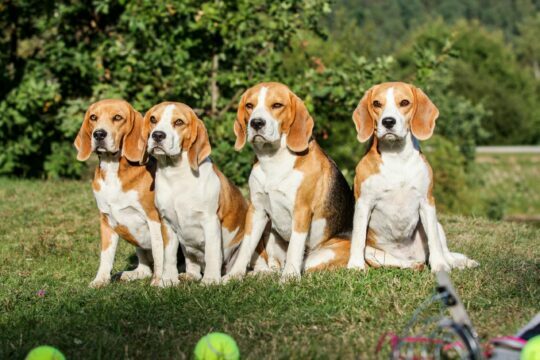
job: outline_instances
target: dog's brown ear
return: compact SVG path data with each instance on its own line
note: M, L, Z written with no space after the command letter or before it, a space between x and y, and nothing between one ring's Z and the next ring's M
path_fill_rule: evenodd
M291 119L292 123L290 123L288 131L286 131L287 135L287 147L294 152L300 152L305 151L308 147L309 141L312 135L314 124L313 118L310 115L303 101L297 96L291 92L291 100L292 112Z
M130 116L131 128L124 137L123 141L122 150L122 155L126 157L129 161L142 163L145 151L145 142L142 137L143 119L142 115L137 111L129 104L130 110Z
M142 149L142 157L140 161L141 165L147 163L149 156L147 150L147 146L151 128L150 121L150 117L155 107L153 107L146 112L142 122L142 127L140 136L139 141L139 145Z
M211 148L209 140L206 129L202 121L192 112L192 120L190 126L190 138L188 144L188 160L191 167L193 171L197 172L199 168L199 164L211 154Z
M92 130L90 124L90 120L89 118L91 114L89 108L84 117L82 125L74 142L74 145L78 151L77 156L77 160L82 161L86 161L90 156L92 151L91 146L91 134Z
M244 146L246 142L247 131L247 127L248 115L245 107L247 90L242 96L238 106L237 112L237 116L234 125L234 132L236 136L235 149L240 151Z
M411 132L418 140L424 140L428 139L432 136L435 126L436 119L438 118L439 112L437 108L424 92L420 88L413 87L413 91L415 98L415 111L411 123Z
M367 90L354 111L352 116L357 132L357 138L361 143L365 142L370 139L374 132L375 128L375 121L371 115L369 109L369 105L371 102L371 95L373 91L373 87Z

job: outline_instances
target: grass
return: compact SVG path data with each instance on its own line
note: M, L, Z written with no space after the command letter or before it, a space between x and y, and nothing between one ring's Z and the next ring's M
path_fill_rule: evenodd
M238 342L243 358L373 358L377 340L382 333L401 329L416 307L431 293L434 286L433 276L427 271L371 270L362 275L345 270L306 274L300 283L281 286L275 277L259 278L251 277L243 282L233 282L224 286L205 287L194 283L182 283L178 288L162 289L151 288L146 281L113 284L106 288L94 290L87 287L97 269L99 256L98 215L88 182L65 181L61 182L23 181L0 179L0 350L0 359L21 359L35 345L48 344L58 347L70 358L190 358L196 341L209 331L223 331L232 335ZM540 248L538 244L540 229L525 225L490 221L483 219L452 216L441 219L447 230L451 248L465 253L481 262L481 268L452 272L452 278L483 341L499 335L512 334L537 312L540 295ZM120 271L131 266L134 248L122 241L114 270ZM46 290L43 297L36 295L40 289Z
M483 174L484 183L482 185L482 192L503 203L505 215L540 215L540 171L540 154L477 154L477 162L479 169L479 173Z

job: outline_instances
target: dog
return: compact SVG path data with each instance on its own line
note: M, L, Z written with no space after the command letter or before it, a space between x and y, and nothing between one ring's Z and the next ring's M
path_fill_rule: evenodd
M136 246L138 265L135 270L121 272L120 280L133 280L146 278L152 276L152 262L153 264L153 274L152 285L164 285L163 270L163 242L160 216L154 204L154 177L157 163L150 162L142 167L138 162L141 151L139 144L143 120L141 115L127 102L122 100L108 99L93 103L87 110L82 124L74 143L78 152L77 159L85 162L93 152L98 154L99 160L92 184L94 194L100 214L101 242L101 253L99 269L95 278L90 284L91 287L100 287L110 283L113 264L119 236Z
M171 251L165 250L165 262L176 260L175 252L179 241L186 260L186 278L193 280L201 280L207 284L220 283L223 272L228 270L236 255L236 251L244 236L244 227L248 206L239 189L224 176L210 159L211 147L205 126L190 107L182 103L164 102L153 107L145 114L143 136L148 153L157 159L156 184L156 204L168 229Z
M437 108L421 89L409 84L398 82L389 82L374 86L366 92L353 114L353 120L356 127L358 141L363 142L372 139L368 150L357 166L354 183L354 190L356 201L350 259L347 268L365 270L366 262L373 267L421 268L428 262L433 272L477 266L477 262L461 254L449 251L444 231L437 219L434 197L432 191L434 183L431 167L419 147L419 140L426 140L432 136L439 112Z
M252 145L258 160L250 173L249 184L251 202L246 220L246 234L241 246L238 258L225 280L243 276L252 254L268 222L271 222L271 232L265 248L268 258L268 265L273 270L282 271L281 280L299 279L303 270L314 270L329 267L345 267L349 257L354 199L351 189L336 165L324 152L312 137L314 122L302 100L283 84L274 82L259 84L247 90L241 98L234 127L236 138L235 148L240 151L248 140Z

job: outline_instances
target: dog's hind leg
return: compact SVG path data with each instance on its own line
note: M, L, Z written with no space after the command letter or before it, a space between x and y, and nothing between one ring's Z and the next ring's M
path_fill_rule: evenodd
M120 276L120 280L125 281L129 281L147 278L152 276L152 256L150 250L145 250L141 248L137 247L136 252L138 259L138 264L137 268L131 271L123 271Z
M449 263L452 268L456 268L461 269L475 267L479 265L477 261L470 259L463 254L455 252L450 252L447 243L447 239L442 225L438 222L438 232L441 243L446 261Z
M382 250L374 248L368 245L366 246L365 255L366 262L373 268L388 267L394 267L398 268L407 269L422 270L425 266L425 262L415 260L401 259L394 256Z
M304 271L314 271L333 268L342 268L346 267L350 256L350 246L351 244L350 239L338 237L327 240L322 246L308 254L305 259L304 266Z

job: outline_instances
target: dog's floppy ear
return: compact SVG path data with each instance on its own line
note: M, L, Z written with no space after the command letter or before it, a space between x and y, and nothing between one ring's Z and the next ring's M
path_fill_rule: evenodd
M210 155L211 151L211 147L209 141L206 129L203 123L196 115L193 111L191 112L192 120L190 126L190 136L187 147L189 164L193 171L197 172L199 168L199 164Z
M237 112L237 116L234 125L234 132L236 136L235 149L240 151L244 146L246 142L247 131L247 127L248 115L245 107L247 95L247 90L242 96L238 106Z
M308 148L308 144L311 137L314 125L314 122L302 100L297 96L291 92L292 119L292 123L290 123L287 133L287 147L294 152L303 152Z
M74 142L74 145L78 151L77 156L77 160L82 161L86 161L90 156L92 151L91 146L91 133L92 131L90 125L90 121L89 117L91 116L90 107L85 114L82 125Z
M415 111L410 125L412 134L419 140L424 140L428 139L432 136L434 129L436 120L439 114L439 110L422 90L413 86L412 88L415 98Z
M130 116L131 128L124 137L123 141L122 150L122 155L126 157L129 161L136 162L142 162L144 157L145 149L145 142L142 137L143 119L142 115L137 111L129 104L130 112Z
M151 128L150 123L150 117L155 107L153 107L146 112L142 121L142 126L139 141L139 145L142 149L142 155L139 163L144 164L148 161L149 155L147 151L147 146Z
M374 87L367 90L354 111L352 116L357 132L357 139L362 143L370 139L374 132L375 128L375 121L371 115L369 110L369 106L371 102L371 97Z

